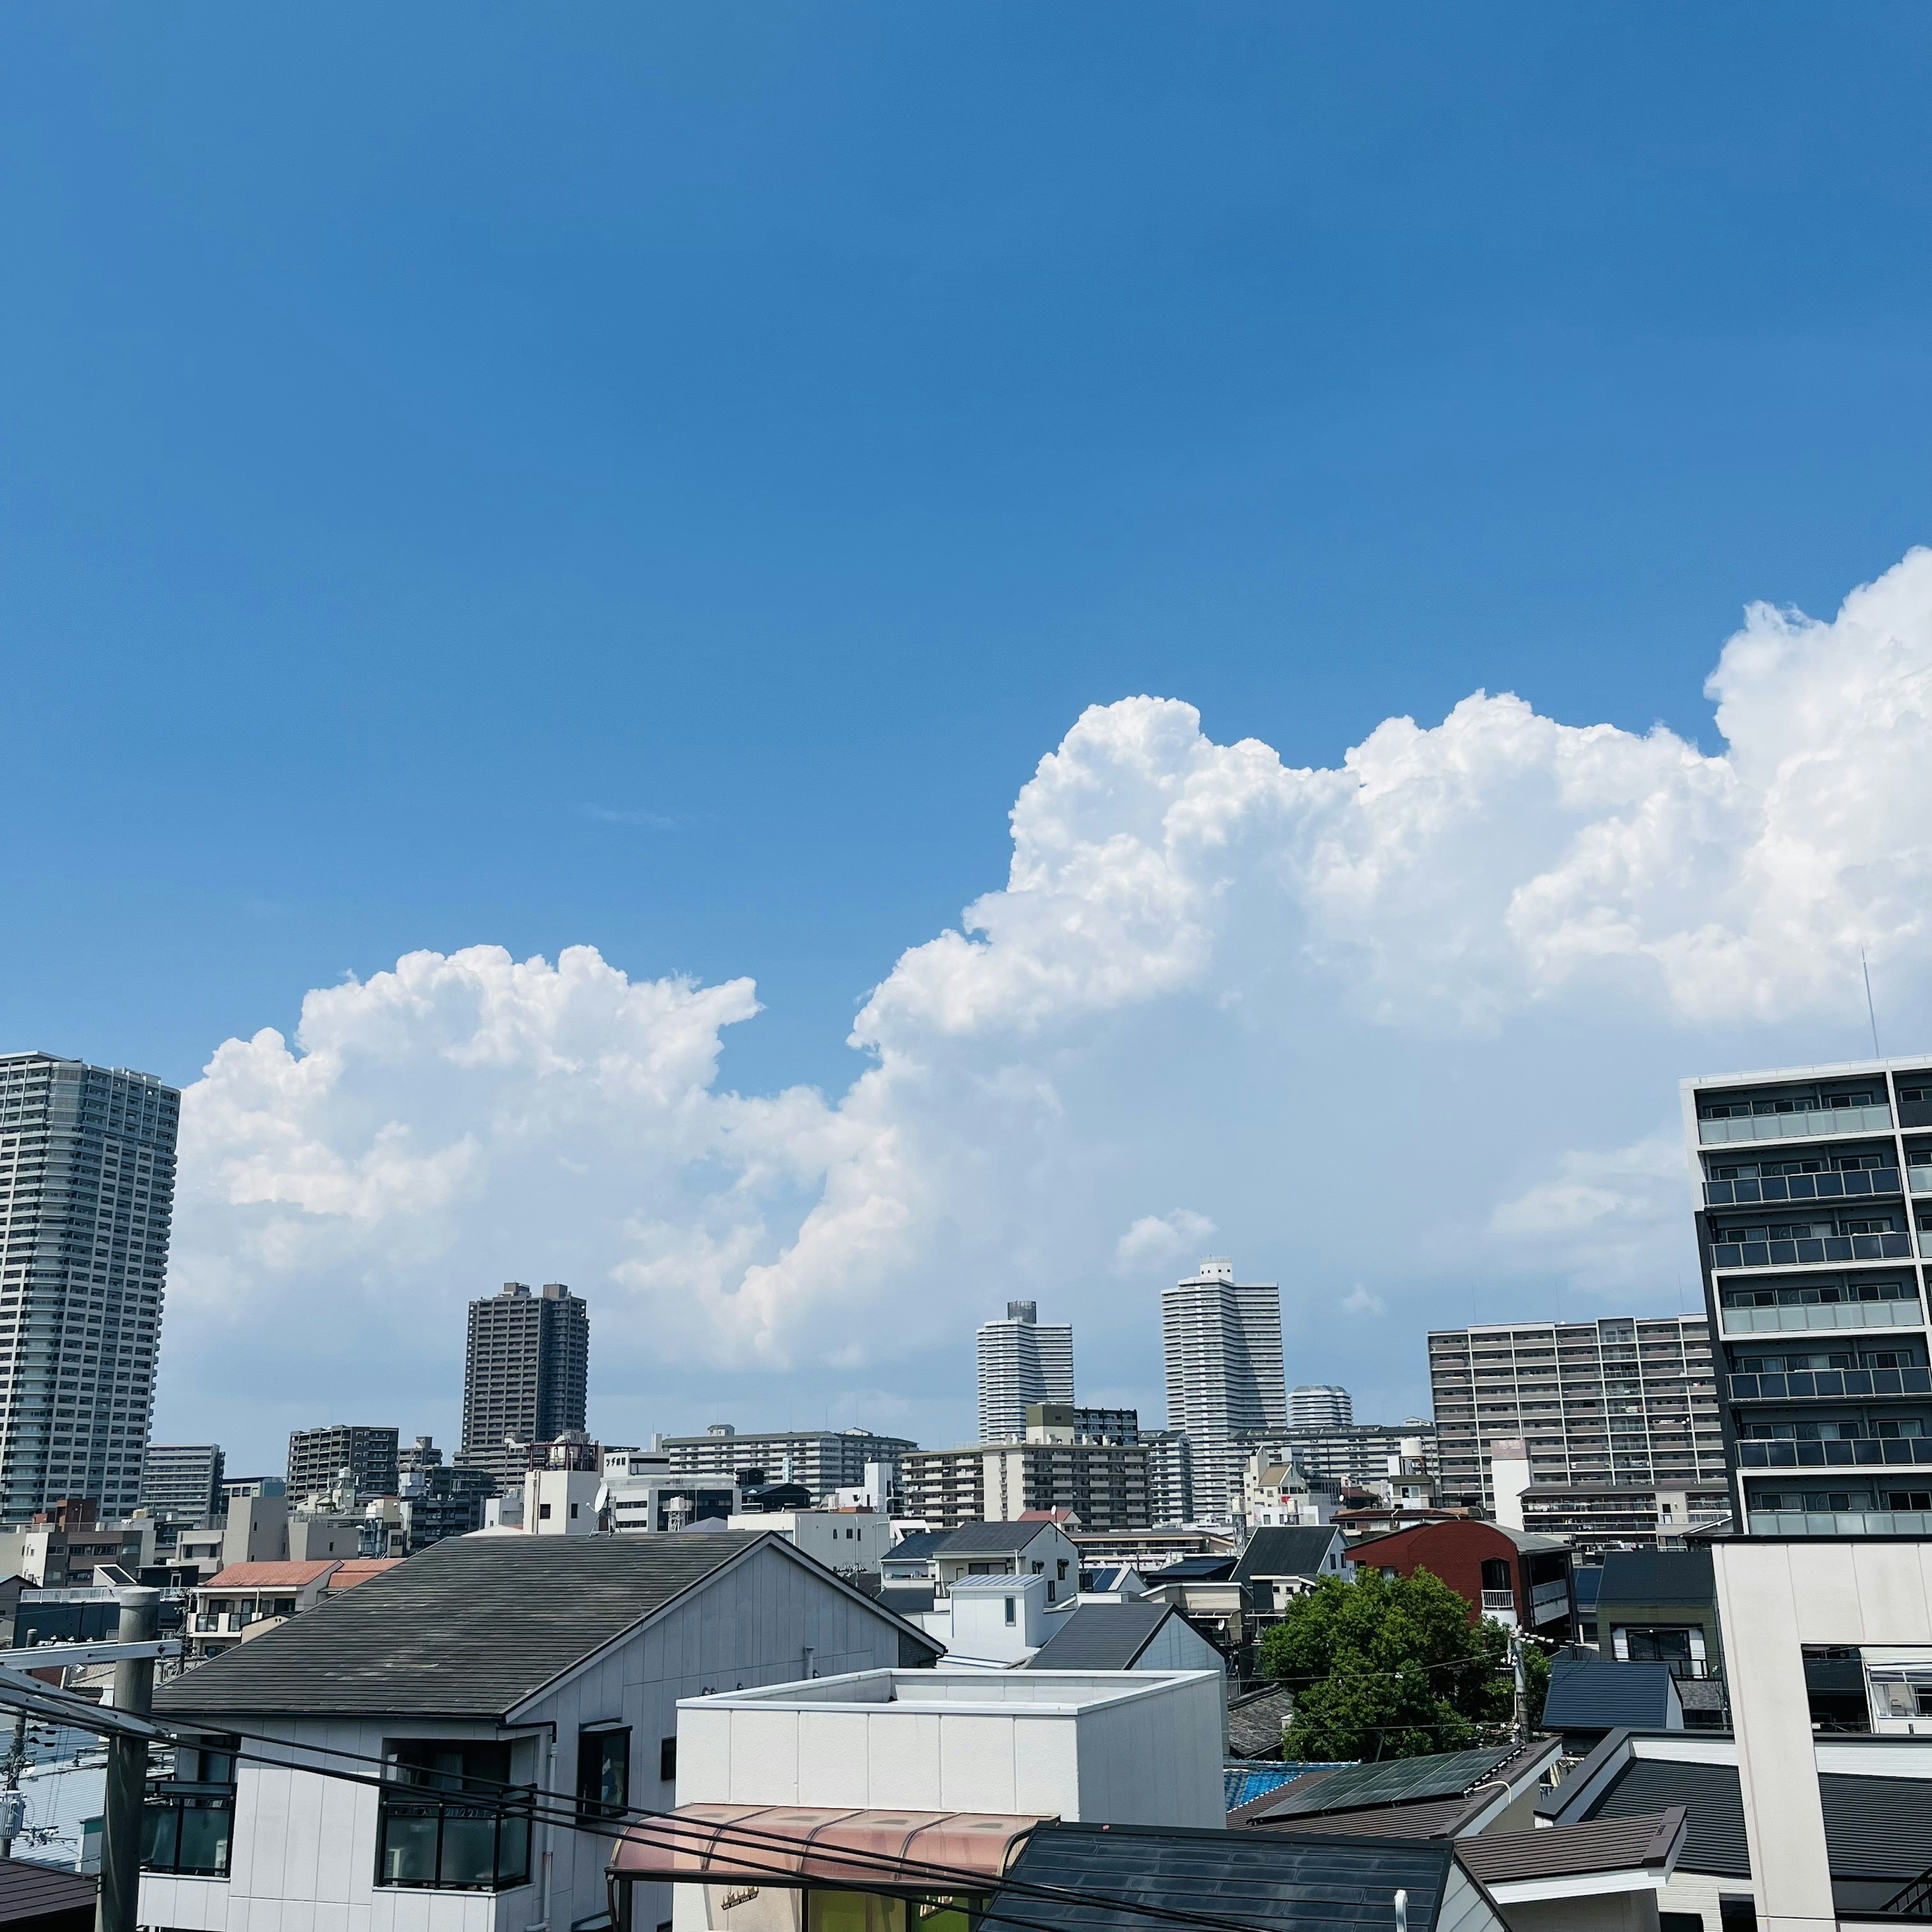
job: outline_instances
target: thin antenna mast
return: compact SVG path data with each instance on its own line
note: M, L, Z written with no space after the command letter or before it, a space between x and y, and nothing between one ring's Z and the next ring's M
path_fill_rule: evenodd
M1868 963L1864 948L1862 943L1860 949L1862 973L1863 976L1875 1058L1882 1058L1880 1046Z

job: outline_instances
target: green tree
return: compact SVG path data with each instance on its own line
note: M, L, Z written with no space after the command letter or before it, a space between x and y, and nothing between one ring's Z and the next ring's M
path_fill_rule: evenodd
M1468 1748L1494 1734L1510 1718L1514 1695L1505 1631L1488 1619L1471 1625L1465 1600L1427 1571L1392 1580L1365 1568L1348 1580L1327 1576L1290 1604L1282 1622L1264 1635L1259 1651L1263 1673L1294 1691L1295 1710L1284 1738L1284 1756L1299 1759L1390 1759Z
M1528 1727L1532 1732L1540 1729L1550 1678L1550 1660L1548 1654L1534 1643L1526 1643L1522 1648Z

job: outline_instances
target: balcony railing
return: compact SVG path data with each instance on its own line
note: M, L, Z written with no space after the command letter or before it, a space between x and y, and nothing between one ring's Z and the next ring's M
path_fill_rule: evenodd
M1881 1301L1818 1304L1760 1307L1724 1307L1721 1311L1724 1333L1730 1334L1790 1331L1923 1327L1923 1317L1919 1303L1915 1297Z
M1889 1534L1918 1538L1932 1535L1932 1512L1864 1510L1826 1512L1754 1510L1749 1514L1750 1534L1760 1536L1807 1536L1836 1537Z
M1858 1107L1838 1108L1718 1120L1700 1120L1698 1124L1701 1144L1804 1138L1887 1130L1893 1124L1888 1106L1878 1104Z
M1900 1466L1932 1464L1932 1438L1860 1438L1836 1441L1744 1440L1737 1444L1739 1466L1748 1468L1869 1466Z
M1906 1172L1907 1186L1910 1192L1916 1193L1932 1194L1932 1166L1909 1162Z
M1710 1181L1704 1184L1706 1204L1714 1207L1898 1194L1901 1191L1900 1170L1894 1166Z
M1738 1374L1727 1377L1728 1393L1732 1400L1781 1400L1906 1394L1932 1394L1932 1369L1914 1367L1889 1370L1802 1371L1778 1374Z
M1558 1580L1534 1586L1532 1594L1532 1612L1540 1613L1560 1606L1568 1608L1570 1587L1566 1580Z
M1497 1590L1485 1588L1480 1592L1482 1612L1486 1616L1514 1618L1516 1601L1514 1591L1510 1589Z
M1712 1246L1712 1266L1718 1270L1912 1258L1910 1238L1901 1233L1714 1243ZM1922 1251L1929 1238L1921 1235Z
M235 1803L234 1786L168 1780L150 1785L142 1814L142 1868L160 1873L224 1878L228 1875Z

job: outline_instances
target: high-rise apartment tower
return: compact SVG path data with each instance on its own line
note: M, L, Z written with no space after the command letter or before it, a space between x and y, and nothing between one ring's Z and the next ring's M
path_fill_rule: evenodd
M1352 1400L1348 1390L1338 1385L1303 1384L1293 1388L1288 1396L1290 1426L1295 1428L1346 1428L1352 1425Z
M1724 1463L1708 1322L1700 1316L1604 1318L1592 1322L1494 1324L1430 1333L1428 1346L1437 1438L1436 1463L1440 1501L1494 1510L1497 1508L1490 1463L1494 1444L1525 1441L1532 1485L1614 1485L1688 1489L1721 1477Z
M586 1304L561 1283L545 1283L536 1297L523 1282L506 1282L497 1294L470 1303L461 1447L457 1460L464 1466L488 1468L502 1481L520 1474L526 1466L525 1452L506 1445L554 1441L568 1430L583 1431L586 1426L589 1325Z
M1683 1110L1706 1302L1718 1352L1725 1446L1739 1532L1754 1534L1932 1536L1932 1373L1926 1317L1927 1262L1932 1258L1932 1058L1864 1060L1684 1081Z
M1240 1489L1250 1438L1283 1430L1288 1424L1279 1288L1276 1284L1237 1285L1231 1259L1204 1258L1196 1275L1162 1292L1162 1335L1168 1428L1189 1438L1193 1512L1203 1521L1230 1521Z
M104 1519L124 1516L138 1503L150 1418L174 1186L179 1094L153 1076L32 1053L0 1056L0 1518L22 1522L63 1498L91 1498Z
M394 1427L334 1424L290 1432L286 1494L296 1502L335 1489L345 1478L360 1496L394 1496L398 1492L399 1478L399 1430Z
M221 1447L216 1444L151 1444L147 1450L139 1503L158 1517L193 1525L219 1522L225 1510L225 1459Z
M1025 1411L1030 1404L1045 1402L1071 1403L1074 1399L1072 1330L1070 1324L1040 1324L1034 1300L1010 1300L1006 1318L982 1324L977 1336L979 1441L987 1444L1018 1442L1025 1437Z

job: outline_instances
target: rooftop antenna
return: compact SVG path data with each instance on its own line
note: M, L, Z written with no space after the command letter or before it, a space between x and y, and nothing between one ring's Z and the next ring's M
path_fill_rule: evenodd
M1864 947L1862 942L1860 950L1861 964L1867 999L1868 1014L1873 1041L1875 1059L1883 1058L1880 1047L1868 968Z

